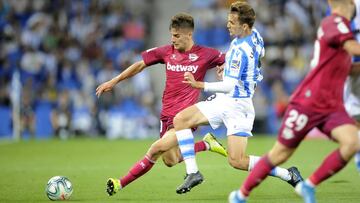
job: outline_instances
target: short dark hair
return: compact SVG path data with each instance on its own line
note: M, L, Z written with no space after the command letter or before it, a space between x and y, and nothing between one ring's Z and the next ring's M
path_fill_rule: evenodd
M238 1L233 3L232 3L230 7L230 13L233 13L238 14L239 19L238 17L240 23L244 23L249 25L250 28L252 28L254 24L256 17L255 11L254 10L251 6L251 5L246 2L242 1Z
M192 16L186 13L179 13L172 17L171 20L170 24L169 29L173 28L177 29L182 28L188 28L192 30L194 30L194 20Z

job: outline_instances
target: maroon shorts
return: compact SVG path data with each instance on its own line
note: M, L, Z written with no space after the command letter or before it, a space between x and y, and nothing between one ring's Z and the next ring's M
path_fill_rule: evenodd
M162 138L167 131L173 128L174 128L173 121L173 120L175 116L167 116L161 115L160 118L160 138ZM192 128L192 131L194 131L198 128Z
M278 141L289 148L293 148L297 147L304 138L309 132L311 130L316 127L326 135L330 138L331 131L335 128L342 125L347 124L354 124L355 126L355 121L346 113L345 109L334 112L328 113L324 113L314 112L297 105L289 105L285 113L279 132L278 137Z

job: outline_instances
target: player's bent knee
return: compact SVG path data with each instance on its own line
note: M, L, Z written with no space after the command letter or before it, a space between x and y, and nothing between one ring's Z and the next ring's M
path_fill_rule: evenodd
M248 158L247 160L245 156L240 156L237 158L233 156L229 156L228 161L230 165L231 166L237 169L243 170L247 170L248 168L249 163L248 162Z
M360 150L359 142L358 144L355 140L355 142L348 143L345 147L348 152L348 153L353 154L354 154Z
M175 160L167 157L163 157L162 159L164 163L167 167L171 167L175 166L178 162Z
M358 142L354 140L352 141L351 139L347 139L347 140L342 142L340 145L340 151L344 160L349 161L353 156L356 153L360 150L360 147Z
M152 144L149 150L149 154L154 155L159 155L166 151L166 150L161 143L157 142L156 142Z
M167 167L171 167L177 165L175 164L179 163L179 158L177 154L172 150L166 152L162 155L162 159L164 163Z
M360 142L359 144L358 139L357 137L351 138L350 137L345 141L343 141L340 145L341 148L344 148L350 152L356 152L358 151L360 147Z

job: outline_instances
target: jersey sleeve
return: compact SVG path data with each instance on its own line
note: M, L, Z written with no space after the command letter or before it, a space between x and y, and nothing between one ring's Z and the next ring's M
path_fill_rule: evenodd
M212 57L209 64L208 69L213 68L217 66L220 66L225 63L225 54L215 49L211 49L211 53L210 56Z
M142 52L141 55L145 64L148 66L160 63L164 63L164 59L163 59L167 49L170 47L168 46L163 46L161 47L155 47Z
M323 29L324 34L324 38L330 46L334 47L338 47L343 45L345 41L352 39L354 39L353 33L351 32L350 23L349 21L343 18L339 17L335 17L334 19L333 17L333 22L328 24L328 26L324 26Z

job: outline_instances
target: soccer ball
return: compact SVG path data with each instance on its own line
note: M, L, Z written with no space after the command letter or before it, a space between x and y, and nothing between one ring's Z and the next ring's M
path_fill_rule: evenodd
M69 179L63 176L53 176L48 182L46 188L46 193L47 197L51 200L65 200L69 199L73 191L72 185Z

